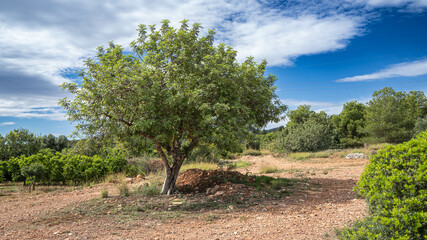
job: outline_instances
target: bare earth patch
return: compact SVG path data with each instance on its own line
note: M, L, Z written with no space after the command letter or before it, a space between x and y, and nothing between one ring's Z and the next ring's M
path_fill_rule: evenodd
M100 184L95 186L74 189L60 188L51 192L38 192L38 194L28 194L20 191L9 194L0 195L0 239L7 239L334 239L334 229L342 227L366 215L366 205L364 200L356 198L353 188L368 161L364 159L349 159L339 158L337 153L334 157L299 161L283 158L276 158L270 155L254 157L248 156L238 159L254 163L247 168L237 169L242 173L258 174L261 168L266 165L278 167L278 171L266 175L271 176L298 179L303 179L302 183L293 189L287 189L290 194L277 198L270 198L255 194L248 196L245 192L254 190L241 185L223 184L216 191L223 191L232 188L233 197L202 193L167 196L145 196L134 194L128 197L119 197L113 184ZM105 199L100 198L103 187L109 188L110 197ZM132 185L144 184L137 181Z

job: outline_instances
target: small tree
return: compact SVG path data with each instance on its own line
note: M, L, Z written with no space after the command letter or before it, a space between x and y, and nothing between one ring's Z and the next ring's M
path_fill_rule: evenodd
M311 151L311 152L324 150L338 146L338 140L335 128L331 122L329 123L318 122L315 118L311 118L301 124L295 125L289 129L288 133L282 135L282 139L278 141L279 148L283 149L290 152L302 152Z
M332 121L339 132L341 136L340 140L341 144L345 147L354 147L363 145L362 140L361 140L365 135L364 126L365 128L365 105L356 101L352 101L344 104L342 112L338 115L333 116Z
M408 93L399 91L396 91L389 87L374 92L372 100L368 102L366 110L366 133L379 142L400 143L409 140L413 136L415 124L418 118L427 116L427 100L423 92L419 91L412 91Z
M88 59L85 63L86 68L80 73L84 82L80 85L72 83L63 86L76 96L71 102L64 99L60 102L68 112L69 119L78 122L77 129L92 135L109 133L118 136L138 136L151 140L163 162L166 175L161 193L169 194L175 191L175 183L182 163L199 143L213 143L219 146L226 146L244 135L249 127L263 127L270 121L279 121L281 113L286 109L276 97L274 83L276 79L273 75L265 76L266 60L257 65L251 57L241 64L236 61L236 51L222 44L214 46L214 31L210 30L205 37L199 37L201 26L195 23L191 29L185 20L179 29L171 27L168 20L164 20L160 29L156 30L153 24L148 35L146 25L139 25L139 38L131 43L132 54L125 54L122 47L111 43L107 49L99 46L97 59Z
M285 129L278 132L275 139L271 141L270 148L275 151L299 152L306 151L318 151L336 147L338 144L338 139L337 132L331 120L331 117L327 115L324 111L317 113L310 109L311 105L301 105L295 110L290 111L286 114L290 121L287 124Z
M43 176L44 172L44 168L42 164L38 163L33 163L33 164L21 167L21 173L26 179L30 183L29 188L29 192L31 192L31 189L34 190L35 190L35 186L37 181L38 183Z

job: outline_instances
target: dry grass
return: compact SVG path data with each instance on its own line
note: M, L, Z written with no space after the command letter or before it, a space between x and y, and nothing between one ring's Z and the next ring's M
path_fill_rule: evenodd
M233 169L244 168L248 167L252 165L252 163L247 161L239 161L235 162L232 162L225 165L228 169Z
M325 150L327 151L313 152L302 152L290 153L286 156L289 158L297 160L306 160L312 158L328 158L330 157L338 151L339 150Z
M108 198L109 195L108 190L107 188L102 188L101 191L101 198Z
M124 181L126 177L126 174L122 172L120 173L110 174L105 177L104 182L109 183L118 183Z
M121 181L121 182L117 184L117 189L119 190L120 196L124 196L125 197L129 196L129 188L128 184L124 181Z
M278 167L271 165L265 165L261 167L260 172L261 174L276 173L281 171Z
M244 156L261 156L262 154L262 152L258 150L248 149L246 150L244 150L242 154Z
M199 162L195 162L197 163L193 163L185 164L181 167L180 172L183 172L189 169L193 169L210 170L214 170L218 168L219 166L215 163Z

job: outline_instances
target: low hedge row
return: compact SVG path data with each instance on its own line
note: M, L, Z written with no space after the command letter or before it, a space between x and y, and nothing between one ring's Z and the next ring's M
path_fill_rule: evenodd
M41 164L43 172L40 182L48 184L80 184L86 182L96 181L101 179L107 174L120 172L125 170L127 163L123 153L120 151L112 151L107 157L103 158L96 155L92 157L81 155L76 155L69 153L54 153L48 149L43 149L36 154L28 157L23 156L12 158L7 161L0 162L0 181L8 180L13 181L25 181L27 180L22 170L34 164Z

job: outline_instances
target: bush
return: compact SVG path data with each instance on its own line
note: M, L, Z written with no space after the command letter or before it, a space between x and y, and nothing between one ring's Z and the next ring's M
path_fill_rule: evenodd
M251 132L246 139L246 147L247 149L260 150L261 140L260 136L255 134Z
M215 144L201 144L193 150L189 156L186 160L186 162L219 162L219 160L222 156L222 155L221 151L217 148Z
M152 196L159 195L160 193L160 189L154 184L149 184L151 185L143 186L139 186L136 190L135 188L135 193L144 195L145 196Z
M3 172L2 176L6 176L14 181L24 181L29 178L23 174L27 173L28 167L36 163L41 165L44 170L44 174L39 180L43 183L63 183L61 184L69 183L78 184L86 182L99 181L109 173L116 173L125 169L127 165L127 162L121 154L113 154L109 155L105 158L96 155L92 157L81 155L74 155L70 153L65 154L57 152L54 155L52 151L46 149L38 152L37 154L27 157L23 155L18 158L12 158L5 163L0 164L0 174Z
M32 163L31 165L23 166L21 169L21 173L32 185L33 191L35 188L35 184L40 181L40 180L43 176L45 172L45 170L42 164L38 163ZM29 189L30 191L31 193L31 184Z
M359 194L367 200L372 217L364 221L369 221L374 224L357 224L353 229L347 230L342 239L420 239L427 236L427 139L427 131L419 134L416 138L404 143L395 146L389 145L380 151L370 159L370 163L366 168L359 181L356 188ZM362 236L369 236L366 238L354 238L359 235ZM361 227L366 230L361 231ZM364 235L360 235L362 231Z
M129 196L129 188L127 183L123 180L117 185L117 187L119 191L120 196L126 197Z
M0 161L0 183L6 180L7 168L7 162L5 161Z
M101 191L101 198L108 198L109 192L108 194L108 189L106 188L102 188Z
M336 131L331 123L325 123L319 122L315 119L309 119L303 123L290 128L288 134L284 136L282 148L290 152L312 152L324 150L336 147L338 144L337 135Z
M269 165L264 165L266 166L262 166L260 170L260 174L264 174L275 173L280 172L280 169L278 167Z
M337 231L338 239L342 239L365 240L377 240L390 239L392 238L390 232L385 225L383 225L373 219L375 218L371 216L363 220L356 221L350 228L345 228Z
M113 149L107 154L108 164L109 170L114 173L120 172L125 170L127 164L126 157L126 152L122 149Z

